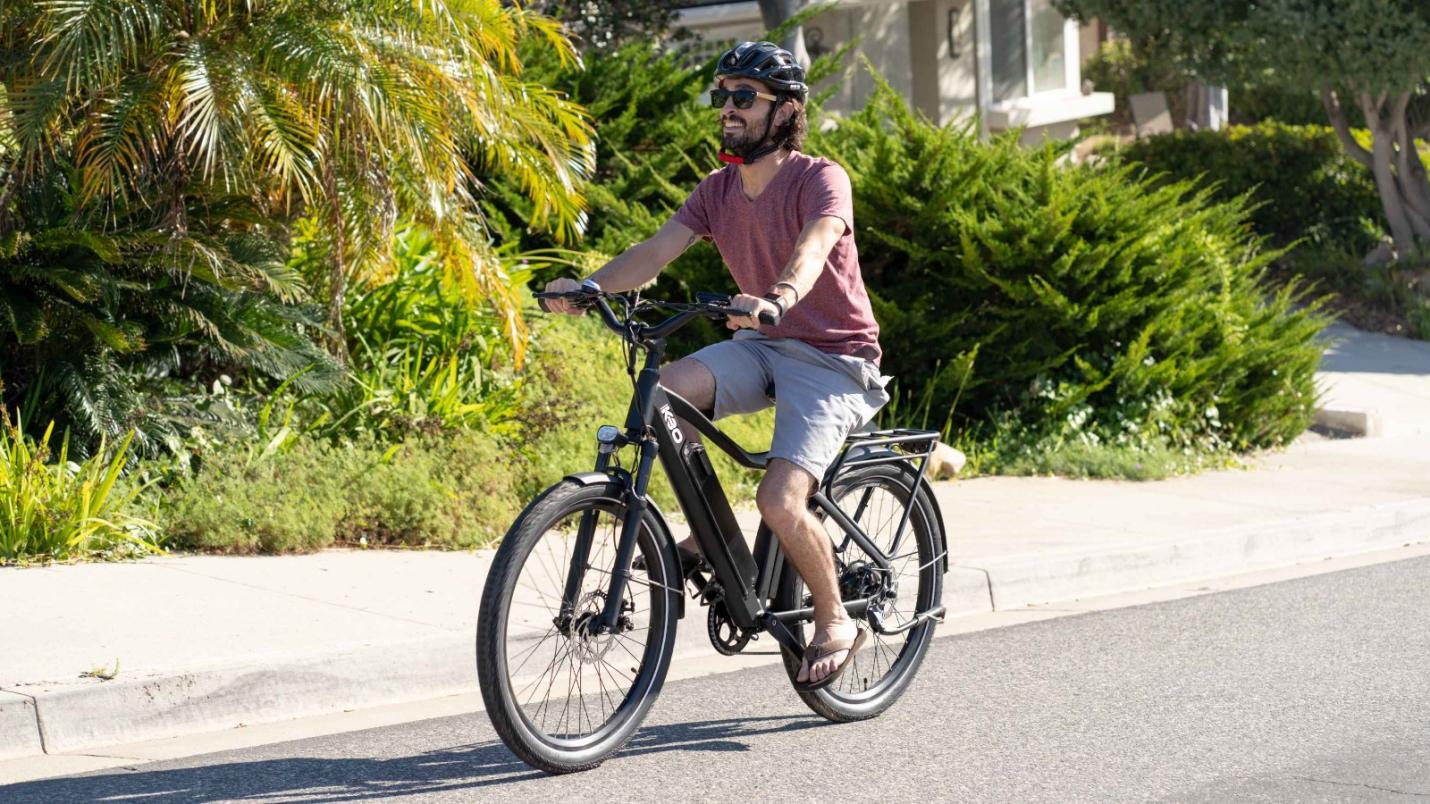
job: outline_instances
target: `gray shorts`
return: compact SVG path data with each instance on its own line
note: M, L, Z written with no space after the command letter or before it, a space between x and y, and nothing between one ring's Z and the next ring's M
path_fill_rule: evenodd
M732 339L706 347L689 356L709 369L716 381L714 418L756 412L772 405L776 408L774 436L769 455L792 462L820 480L850 433L868 423L889 398L884 386L889 378L880 376L877 366L863 358L826 354L796 339L771 339L751 330L739 330Z

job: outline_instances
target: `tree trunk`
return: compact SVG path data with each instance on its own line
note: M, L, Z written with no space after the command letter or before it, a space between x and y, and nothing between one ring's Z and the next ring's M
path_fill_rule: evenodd
M328 198L329 224L332 229L331 268L327 289L329 294L327 320L329 331L327 338L329 351L345 366L348 360L343 312L347 281L346 246L341 204L336 177L336 155L330 146L325 162L323 176L324 190Z
M1391 108L1390 127L1396 149L1396 176L1399 189L1406 202L1407 216L1417 237L1430 243L1430 185L1427 181L1425 169L1417 151L1407 116L1410 93L1403 93L1396 98Z
M768 31L776 28L798 12L803 7L803 0L758 0L763 22ZM803 26L794 26L778 44L793 54L796 60L801 66L808 68L810 59L804 40Z
M1354 139L1338 96L1328 88L1322 88L1321 96L1332 125L1343 146L1352 158L1372 171L1397 256L1405 256L1413 251L1418 242L1430 244L1430 180L1415 148L1414 133L1407 118L1409 92L1390 97L1386 94L1376 97L1363 93L1356 96L1372 135L1372 147L1368 151Z
M1416 229L1411 219L1413 212L1409 207L1397 177L1397 144L1393 123L1385 118L1394 116L1394 110L1386 108L1388 98L1383 94L1377 97L1362 92L1358 99L1372 135L1372 167L1377 187L1390 229L1394 248L1397 256L1407 255L1413 250L1416 242ZM1403 110L1400 117L1403 125Z

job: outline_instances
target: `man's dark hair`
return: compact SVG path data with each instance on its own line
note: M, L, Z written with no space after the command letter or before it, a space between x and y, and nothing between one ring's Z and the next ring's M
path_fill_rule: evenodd
M798 151L802 149L807 133L807 119L804 104L797 99L786 97L784 104L794 107L794 112L783 125L776 129L771 141L780 148L793 151Z

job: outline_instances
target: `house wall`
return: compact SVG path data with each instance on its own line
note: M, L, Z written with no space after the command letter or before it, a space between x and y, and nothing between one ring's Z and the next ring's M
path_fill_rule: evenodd
M909 4L909 23L912 103L931 119L941 124L973 116L977 107L977 91L973 9L970 0L916 0Z
M913 90L909 6L899 3L887 4L846 6L827 12L809 23L805 29L807 44L812 32L817 29L819 41L833 49L857 38L856 57L850 60L851 75L828 101L825 108L835 113L846 114L862 107L874 90L874 80L864 68L858 56L868 58L873 67L897 91L909 98ZM750 35L759 35L760 31L754 31ZM819 85L815 91L827 88Z

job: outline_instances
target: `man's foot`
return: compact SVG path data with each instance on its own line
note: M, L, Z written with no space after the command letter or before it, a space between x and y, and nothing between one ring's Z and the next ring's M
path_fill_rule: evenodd
M835 676L844 669L852 655L861 647L867 632L859 628L855 621L847 617L823 627L816 625L815 633L806 650L805 658L795 682L806 689L817 689L833 681Z

